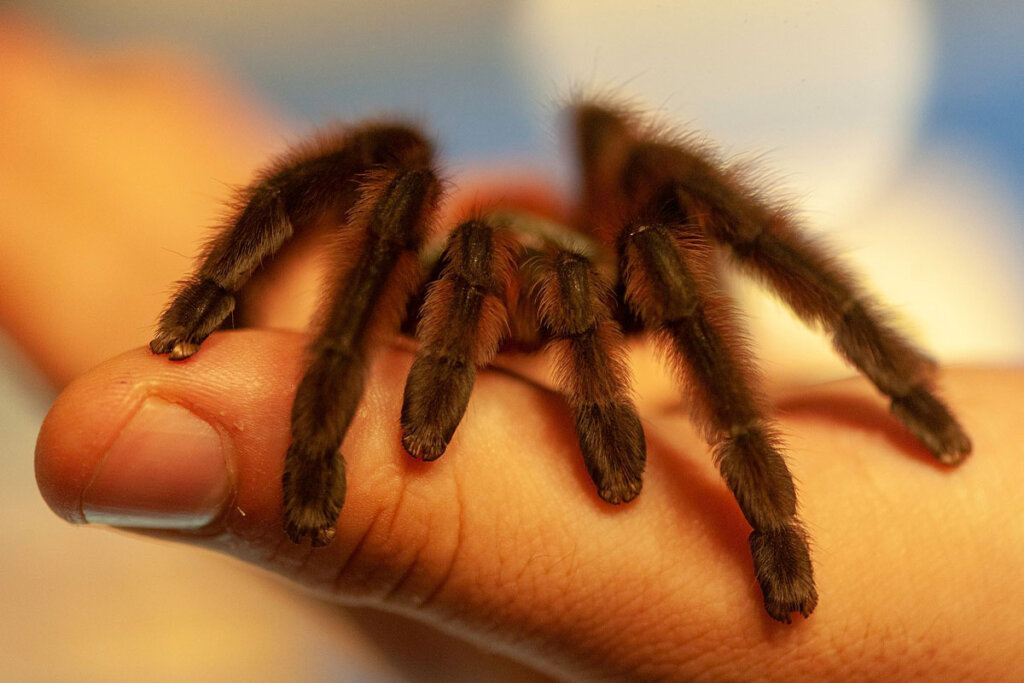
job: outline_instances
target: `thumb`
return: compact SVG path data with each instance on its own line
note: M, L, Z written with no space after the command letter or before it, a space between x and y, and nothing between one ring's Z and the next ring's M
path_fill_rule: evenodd
M450 457L429 465L403 455L398 433L401 393L411 357L393 348L381 352L344 445L350 486L335 544L315 551L284 541L280 484L283 455L290 441L289 416L303 357L303 337L291 333L242 331L212 336L194 358L176 364L140 348L105 363L70 385L53 406L42 428L37 447L37 479L43 495L54 511L69 521L147 530L179 540L224 549L279 571L322 592L365 598L404 597L416 603L434 590L451 563L462 521L461 477L472 475L474 488L485 489L494 504L507 508L515 501L494 499L512 489L509 481L525 472L525 462L509 468L487 453L512 440L511 427L481 414L495 409L481 399L470 409ZM513 379L487 378L480 383L520 384ZM516 400L536 392L516 386ZM415 576L403 576L415 564Z

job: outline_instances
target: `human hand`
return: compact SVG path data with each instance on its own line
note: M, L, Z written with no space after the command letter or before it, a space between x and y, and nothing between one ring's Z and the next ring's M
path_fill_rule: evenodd
M609 508L594 496L578 457L570 419L558 398L537 384L500 372L483 372L450 452L433 465L413 462L401 451L397 417L410 355L390 349L376 363L363 405L346 443L351 486L334 545L312 553L285 540L280 521L280 461L289 440L287 418L302 356L303 336L286 332L248 331L214 335L193 360L175 365L140 348L96 368L68 387L42 428L37 456L39 484L51 506L70 521L82 522L91 506L95 520L123 523L142 512L149 524L202 527L145 533L216 549L284 574L332 599L398 611L547 670L571 677L726 678L922 675L933 671L991 677L1022 666L1010 636L1019 622L1022 514L1015 488L1023 473L1012 420L1023 380L1020 372L960 371L948 374L942 387L975 440L976 456L957 471L941 470L896 426L872 391L860 380L773 395L786 435L791 468L801 485L802 513L815 540L816 573L822 600L813 617L788 628L774 624L763 614L746 547L747 528L694 431L650 364L636 376L650 453L644 494L627 507ZM175 213L194 190L166 195L202 167L209 176L243 179L257 152L233 150L196 128L160 126L182 115L167 104L188 99L156 97L149 112L155 127L80 150L64 139L59 149L70 159L88 160L63 183L64 216L39 215L40 197L20 206L33 225L77 227L60 241L41 231L4 232L5 323L58 385L110 350L144 341L169 283L187 268L187 260L170 253L165 266L135 265L155 244L194 245L220 194L212 191L193 216ZM77 209L97 197L91 163L137 151L139 168L167 168L165 144L178 151L175 178L127 173L91 211ZM63 100L55 87L49 101L109 121L109 91L83 89L83 101ZM123 211L124 233L110 232L109 207ZM132 141L150 139L169 129L157 149L139 149ZM93 258L112 250L116 257L97 273ZM33 316L35 310L60 303L62 316ZM204 421L191 431L180 422L189 411ZM220 451L209 467L198 455L211 445ZM51 287L57 273L75 286Z
M557 396L502 372L481 372L466 417L444 458L429 465L403 454L397 420L411 354L392 348L379 357L346 443L350 488L333 545L313 551L289 542L281 529L280 459L289 442L288 408L301 370L303 336L286 332L240 331L212 336L193 360L175 365L141 348L113 359L72 383L54 405L40 435L36 464L41 488L51 507L71 522L96 521L131 526L194 526L198 529L144 532L225 552L298 581L324 597L398 611L566 677L686 679L708 674L728 679L915 676L937 671L990 678L1021 664L1012 639L1024 593L1019 581L1021 518L1016 488L1024 469L1013 444L1014 419L999 406L1014 405L1024 380L1024 373L962 370L948 373L944 388L976 439L977 455L956 472L941 469L893 422L867 384L857 379L775 398L815 546L816 574L822 599L813 617L789 627L775 624L763 614L745 543L747 528L706 454L707 448L679 411L642 407L650 458L643 493L633 504L612 509L594 496L576 452L572 421Z

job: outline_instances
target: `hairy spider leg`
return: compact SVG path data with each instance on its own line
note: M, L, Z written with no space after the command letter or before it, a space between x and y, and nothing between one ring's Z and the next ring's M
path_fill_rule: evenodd
M255 181L236 195L231 212L223 226L204 249L194 273L182 282L159 320L157 334L150 344L153 353L167 353L172 360L182 360L194 354L205 339L221 325L234 308L236 297L259 267L282 248L295 232L312 227L323 215L331 215L341 222L356 200L361 174L381 166L396 167L429 163L432 153L429 143L415 130L401 125L369 124L355 129L328 131L282 155L261 172Z
M806 537L796 515L796 495L791 476L780 451L777 437L758 387L756 368L729 302L721 296L712 268L712 248L691 215L673 199L673 187L658 183L632 162L641 143L628 113L593 103L581 103L572 110L583 179L583 217L602 241L612 240L619 258L620 284L618 291L629 312L659 341L686 396L694 420L714 447L715 461L753 531L749 539L756 574L769 616L787 623L793 611L809 616L818 601Z
M856 278L825 249L801 233L785 213L747 202L734 195L721 204L698 184L684 178L679 181L680 200L708 209L695 211L706 216L707 230L718 241L729 246L734 261L767 284L809 325L821 325L829 334L838 353L854 366L891 400L891 411L941 463L957 465L973 449L970 439L944 402L936 394L934 386L934 362L889 323L880 304L857 284Z
M345 494L344 462L338 451L362 393L368 339L373 328L397 326L406 297L418 283L420 265L417 258L441 188L431 164L433 151L429 143L416 130L398 124L372 123L360 127L326 132L274 161L236 199L232 215L204 251L194 274L182 283L161 318L151 349L178 361L191 356L232 311L236 297L263 262L280 250L297 230L310 229L325 217L346 225L336 241L336 286L324 309L320 329L310 349L311 361L298 389L292 412L292 443L286 457L283 485L286 532L295 543L308 535L315 546L329 543Z
M786 210L763 201L744 181L740 170L717 163L712 152L691 141L658 142L638 137L624 164L623 176L631 184L630 192L683 207L714 241L727 247L735 263L775 291L807 325L823 327L829 334L838 353L868 378L890 400L892 413L944 464L955 465L971 452L971 440L934 389L934 362L889 323L880 304L859 285L856 277L827 249L802 233ZM670 187L676 196L667 196Z
M435 460L443 454L465 412L478 369L492 361L509 331L508 303L514 300L518 245L505 229L495 226L484 217L461 222L450 235L441 258L443 264L438 278L428 286L416 332L420 346L407 379L402 409L402 442L409 455L428 461Z
M292 411L292 441L285 458L283 484L286 534L296 543L307 535L315 547L331 541L346 491L344 459L339 450L362 395L370 340L376 331L391 332L397 330L409 297L420 283L422 266L418 257L439 198L440 183L433 169L427 166L374 172L363 177L362 196L351 212L348 229L336 242L337 280L323 310L320 329L310 347L311 361L298 387Z
M410 455L432 461L443 453L465 412L477 370L491 361L504 341L520 345L524 340L510 337L513 316L529 315L530 321L520 321L516 328L526 332L528 344L535 336L555 351L557 381L572 410L586 467L602 498L611 503L627 502L639 492L646 451L642 428L630 397L629 374L622 357L621 332L611 317L610 290L584 253L557 244L570 241L566 228L534 215L499 212L497 218L490 214L464 222L454 230L447 241L438 278L428 286L417 336L421 344L407 381L402 413L403 443ZM519 298L519 278L528 295ZM521 299L530 299L530 306L523 307Z
M613 504L628 502L640 493L646 458L646 445L643 430L632 399L630 374L625 363L621 328L612 318L610 288L585 254L567 248L549 248L540 254L540 267L535 269L536 285L530 288L535 295L541 327L548 340L545 348L553 351L558 385L574 416L578 440L586 468L602 499Z
M683 217L659 209L624 226L619 238L626 301L666 350L672 368L687 397L692 417L714 449L715 461L753 531L749 538L756 575L763 593L766 610L776 620L789 622L789 614L795 610L808 617L818 602L811 562L804 534L796 516L796 496L791 476L780 451L775 429L766 415L765 402L757 388L757 372L728 301L719 295L708 267L708 248L698 230Z
M571 122L581 179L580 216L581 229L590 232L609 249L615 249L615 241L623 222L628 219L625 197L621 190L623 168L634 144L625 114L591 102L580 102L570 109ZM620 278L618 294L622 294Z

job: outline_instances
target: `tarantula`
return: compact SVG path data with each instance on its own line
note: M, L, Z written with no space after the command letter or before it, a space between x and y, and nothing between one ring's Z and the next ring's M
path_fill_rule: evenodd
M518 207L478 212L452 229L442 249L426 247L443 189L430 142L412 126L374 122L327 132L273 162L240 194L234 211L162 314L151 351L182 361L196 352L205 338L226 321L250 276L294 235L328 214L341 224L335 248L334 283L310 347L310 359L294 400L283 480L285 532L296 544L308 536L315 547L330 543L346 491L345 465L339 450L361 397L373 336L413 329L420 345L407 380L401 414L402 443L411 456L431 461L443 454L466 409L477 369L490 363L502 346L555 351L558 385L571 408L585 465L601 499L617 505L639 494L646 453L643 428L631 398L629 373L623 357L623 334L649 332L667 352L669 368L713 451L716 463L751 528L749 544L768 615L787 624L793 611L809 616L818 600L806 537L797 518L794 487L731 304L719 291L717 252L773 289L803 320L827 330L839 352L891 399L891 410L942 464L955 465L971 451L970 439L932 388L933 363L889 324L875 302L831 253L803 235L789 212L755 191L738 167L723 164L704 144L650 125L626 108L584 101L571 109L582 176L582 196L573 218L563 225Z

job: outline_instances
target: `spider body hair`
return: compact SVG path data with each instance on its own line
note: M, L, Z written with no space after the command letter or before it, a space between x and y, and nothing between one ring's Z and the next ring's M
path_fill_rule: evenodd
M767 611L776 619L787 621L791 610L808 616L817 602L809 556L796 516L796 493L763 399L759 391L756 370L744 340L738 332L731 307L715 290L707 258L709 254L696 230L687 226L687 217L667 210L659 221L646 219L625 225L620 237L627 304L635 310L663 347L695 421L713 448L715 461L753 531L750 542L762 550L753 554L759 580L764 576L775 578L762 584ZM759 562L790 567L789 574L761 568ZM766 532L785 542L767 544L754 540Z
M452 232L444 258L445 264L438 277L427 289L417 333L421 345L407 379L402 410L403 445L410 454L428 461L436 459L444 452L467 407L477 369L492 362L509 330L507 302L513 301L517 246L511 236L482 219L473 219L462 223Z
M329 542L345 496L344 460L337 453L361 397L370 339L381 332L397 330L406 302L420 281L419 253L440 192L439 179L430 167L396 171L382 171L367 175L362 196L349 214L355 240L340 239L339 260L349 262L324 308L320 328L311 345L309 366L297 390L292 413L292 443L286 456L283 483L286 510L303 510L302 520L316 519L311 509L323 514L314 525L296 523L286 529L294 540L314 529L311 537L315 546Z
M934 390L933 363L889 324L880 306L829 251L803 235L790 213L754 190L738 167L723 164L706 145L653 128L624 107L585 101L572 109L582 179L580 203L569 226L517 207L480 213L454 227L439 253L425 247L443 191L430 143L415 128L377 122L328 132L273 162L237 199L225 226L203 251L194 274L183 282L161 317L151 349L178 361L189 357L229 315L252 274L294 235L329 219L340 224L332 246L332 283L320 311L291 414L292 439L283 467L284 529L296 544L308 536L315 547L329 543L346 494L345 464L339 450L360 400L373 340L398 331L415 334L420 344L406 383L401 416L403 446L412 457L433 461L445 451L466 410L478 369L490 363L502 347L553 353L555 382L573 414L583 461L601 499L614 504L628 502L640 492L647 451L623 349L623 335L649 333L666 352L669 369L712 450L716 464L750 526L749 548L768 615L787 624L793 611L808 617L818 601L807 537L798 518L796 492L738 315L722 292L715 260L718 251L773 290L806 322L828 331L838 352L890 397L893 413L943 463L956 464L971 451L970 440Z
M587 470L602 499L613 504L631 501L640 491L646 456L646 447L642 427L631 397L629 373L624 361L621 328L612 318L611 289L587 257L579 252L552 247L542 256L541 274L537 274L539 319L548 339L547 348L554 353L557 382L573 413L580 447Z
M201 254L195 273L178 284L178 290L161 316L157 334L150 346L154 353L168 353L172 360L182 360L195 353L203 340L221 325L234 309L236 297L262 263L277 253L298 231L309 230L327 213L343 217L355 205L361 186L360 175L378 168L408 164L412 167L429 164L433 154L431 145L413 128L397 124L371 123L360 127L329 129L273 160L250 185L238 192L220 230L215 233Z
M590 157L608 157L598 165L603 171L590 179L591 194L606 193L627 198L627 212L658 205L686 216L703 234L725 249L735 264L773 290L806 324L821 327L830 334L837 352L860 371L891 399L892 412L945 464L955 464L971 451L971 442L943 402L934 395L935 362L897 331L881 306L829 249L802 233L787 207L771 205L745 178L741 168L725 165L705 146L692 139L682 138L631 125L628 118L598 107L598 111L578 113L581 126L596 125L604 130L602 136L590 135L591 145L603 145L603 150L589 150ZM616 123L591 122L599 117L616 119ZM613 170L618 162L620 171L617 177Z

